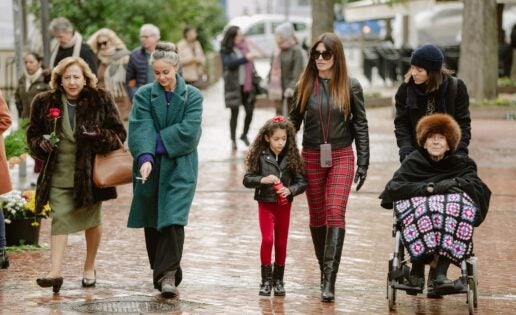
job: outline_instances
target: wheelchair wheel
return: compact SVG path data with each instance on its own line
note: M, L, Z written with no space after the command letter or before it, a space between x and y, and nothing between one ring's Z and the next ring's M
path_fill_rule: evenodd
M477 266L476 261L477 263L477 259L476 257L472 257L468 259L468 279L472 280L473 296L473 306L476 308L478 305L478 283Z
M474 280L470 278L467 283L467 301L469 313L470 315L474 314L474 308L476 307L475 298L476 285L474 284Z
M393 310L395 306L396 298L396 289L392 287L388 276L387 278L387 295L389 310Z

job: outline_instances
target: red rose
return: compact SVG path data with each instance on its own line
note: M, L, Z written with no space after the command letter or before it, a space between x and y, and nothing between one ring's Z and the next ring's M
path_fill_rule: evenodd
M272 122L275 123L277 123L286 122L286 118L284 116L278 115L279 116L274 116L276 117L272 118Z
M48 118L55 119L60 117L60 109L55 107L51 108L50 108L48 113L47 116Z

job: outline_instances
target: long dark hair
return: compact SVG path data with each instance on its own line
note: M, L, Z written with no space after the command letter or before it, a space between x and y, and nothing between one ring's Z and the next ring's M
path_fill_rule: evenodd
M339 107L346 117L350 112L350 102L349 79L344 50L341 39L335 33L323 33L319 38L312 46L310 50L310 57L307 65L298 82L298 93L295 101L298 107L299 105L302 113L304 112L312 91L319 72L316 65L316 61L311 57L317 47L321 42L325 48L333 53L334 62L333 69L333 77L330 83L330 94L331 100L334 105Z
M234 40L240 28L237 26L230 26L226 31L223 38L221 42L221 52L225 53L229 53L233 51L234 44Z
M249 151L245 161L248 170L256 174L260 174L260 156L262 151L268 149L270 145L265 138L265 136L270 138L273 134L275 130L280 129L286 130L287 136L287 142L282 152L284 153L287 160L287 168L294 174L304 174L304 169L302 159L299 153L295 137L296 131L292 123L281 116L277 116L272 119L269 119L259 131L259 132L249 149Z

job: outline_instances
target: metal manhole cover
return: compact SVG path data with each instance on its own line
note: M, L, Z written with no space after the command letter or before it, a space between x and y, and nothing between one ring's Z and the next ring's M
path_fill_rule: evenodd
M87 302L62 304L60 308L83 313L106 314L134 314L157 313L167 313L177 311L182 311L195 309L206 305L201 303L197 303L179 300L166 300L158 298L145 296L129 296L125 297L115 298L110 299L89 301Z

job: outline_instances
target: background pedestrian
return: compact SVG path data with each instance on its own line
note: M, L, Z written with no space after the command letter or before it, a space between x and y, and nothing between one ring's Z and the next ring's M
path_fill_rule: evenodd
M131 102L128 95L125 84L126 76L126 70L130 52L127 49L125 45L115 32L107 28L102 28L89 37L88 43L97 57L97 62L99 66L97 74L99 87L107 89L114 98L122 120L127 120L131 107Z
M243 130L240 138L248 147L250 143L247 136L252 119L256 100L256 89L253 85L253 80L255 76L255 70L253 61L255 57L254 53L251 53L242 33L239 27L235 26L230 26L225 33L221 45L221 55L223 67L224 88L225 106L231 110L230 129L233 150L237 150L236 137L236 130L239 111L239 107L243 104L245 111L245 117Z
M168 298L178 295L177 287L182 279L181 261L183 252L184 236L184 228L187 224L197 182L198 166L197 148L201 134L202 107L203 97L199 90L186 84L177 73L180 66L180 60L174 44L164 42L158 44L151 56L150 63L156 77L155 81L140 88L135 94L132 111L129 118L129 147L134 158L133 197L128 222L129 228L144 228L146 245L150 265L153 270L153 283L155 288L161 291L162 296Z
M66 17L59 17L52 20L49 25L49 30L56 41L52 47L49 66L50 71L62 60L67 57L80 57L87 63L93 74L97 74L97 65L95 56L89 45L83 41L82 35L77 31L72 23Z
M306 64L306 59L305 54L299 45L298 40L295 35L293 26L288 21L277 26L275 30L275 37L277 46L271 58L271 69L269 75L269 80L268 93L269 99L275 101L277 115L278 114L288 115L288 107L292 102L295 87L300 76ZM283 108L283 104L287 104L286 108Z
M272 286L276 297L285 295L283 279L285 266L290 215L293 197L304 192L306 185L302 160L297 147L295 136L296 132L292 124L282 116L276 116L265 123L251 146L246 160L247 170L243 182L245 187L255 189L254 199L258 201L258 215L262 239L260 251L261 269L261 281L259 295L270 296ZM271 256L273 247L275 251L274 270L271 264L272 260Z
M358 80L349 77L342 43L339 37L333 33L323 33L310 49L310 59L296 87L294 107L290 113L290 119L298 131L303 121L304 127L302 145L302 153L305 166L307 182L307 197L310 215L310 227L316 255L321 271L321 299L325 302L334 301L335 283L340 261L345 232L345 214L352 183L355 157L351 146L354 140L357 154L357 168L355 178L357 192L365 182L369 160L369 134L362 89Z
M129 95L132 98L139 87L155 81L155 77L151 67L149 65L149 60L152 53L155 49L156 45L160 38L160 32L159 28L152 24L144 24L140 29L140 38L141 46L134 49L131 53L127 66L126 79L126 83Z
M44 161L44 167L38 178L35 207L38 213L48 201L52 210L51 243L51 269L45 276L37 279L38 285L42 287L53 287L53 292L58 292L63 282L61 268L69 234L85 230L86 246L86 258L84 263L82 287L92 287L96 284L95 261L102 234L101 202L117 197L115 188L96 188L92 179L93 161L96 153L106 153L118 148L120 141L125 141L126 132L111 96L106 91L97 88L97 79L85 61L79 57L66 57L53 69L50 84L51 90L37 95L33 102L27 134L27 140L30 152L33 157Z
M206 60L203 49L200 43L197 39L197 30L189 25L183 32L183 38L178 42L177 47L178 52L181 62L181 74L186 83L201 89L207 87L207 82L204 71L204 67Z
M24 55L24 74L20 77L15 94L15 100L19 115L20 118L28 120L30 112L32 100L39 92L47 91L49 87L45 80L43 73L42 64L43 58L38 54L34 52L29 52ZM33 169L34 173L38 173L41 171L43 164L41 160L35 159L34 167Z

